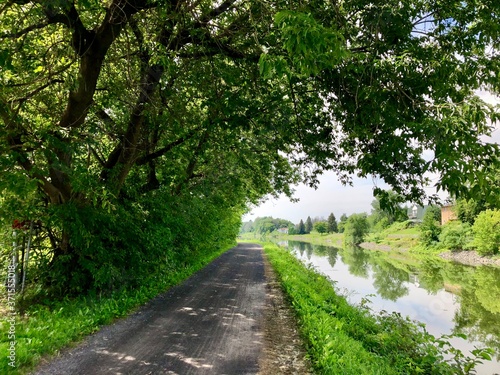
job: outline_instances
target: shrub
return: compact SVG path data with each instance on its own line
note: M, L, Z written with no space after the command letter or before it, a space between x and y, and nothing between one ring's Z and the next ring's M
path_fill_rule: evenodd
M357 245L363 242L365 237L369 230L369 226L366 214L352 214L348 219L345 226L344 233L344 240L345 244L350 245Z
M473 245L481 255L490 255L498 253L500 249L500 210L487 210L482 212L478 215L472 228L474 236Z
M328 223L323 221L319 221L319 222L314 223L314 228L318 233L322 234L327 232L328 228Z
M470 224L459 221L450 221L443 226L439 239L443 247L448 250L454 251L458 251L467 249L469 244L472 239L472 233Z
M437 220L437 213L436 215L437 210L430 208L426 212L423 218L422 223L420 227L420 240L424 245L429 246L438 241L441 230L440 224Z

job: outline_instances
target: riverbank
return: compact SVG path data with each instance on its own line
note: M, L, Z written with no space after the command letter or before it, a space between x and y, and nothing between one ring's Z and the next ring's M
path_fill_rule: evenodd
M436 258L442 260L457 262L469 266L489 266L500 267L500 258L497 256L482 256L473 250L454 252L449 251L443 252L436 248L422 250L418 243L418 236L415 231L415 227L401 231L390 231L384 234L371 234L367 237L367 241L360 244L359 246L366 250L380 251L399 258L403 255L410 260L422 259L422 256ZM327 234L313 233L301 235L271 234L265 238L259 239L262 241L270 241L274 242L287 241L293 241L306 242L317 245L331 246L341 248L343 247L343 234L339 233ZM254 237L245 236L242 238L253 240L259 240Z
M453 252L449 251L438 254L443 259L448 260L460 263L465 265L476 266L481 266L485 265L490 266L500 267L500 258L496 257L483 256L479 255L476 251L469 250L465 251Z
M373 313L363 305L350 305L345 298L337 293L328 278L316 272L313 267L307 267L290 252L275 245L266 244L264 248L269 260L277 273L283 289L287 293L299 319L300 329L303 337L307 340L308 354L317 373L324 374L338 373L345 374L392 374L415 373L416 368L427 374L443 374L470 373L465 367L465 358L459 363L443 361L443 355L451 353L455 349L429 335L400 314L380 313Z

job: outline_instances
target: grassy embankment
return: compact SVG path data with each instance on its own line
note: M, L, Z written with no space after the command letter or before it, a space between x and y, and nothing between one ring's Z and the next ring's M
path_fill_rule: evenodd
M379 316L371 316L367 308L348 305L345 298L336 294L330 280L305 266L287 251L275 245L265 244L265 251L282 284L299 319L301 332L307 343L309 355L317 373L322 374L459 374L468 373L465 367L473 362L458 355L458 363L451 364L444 362L442 353L436 348L441 342L446 351L447 345L427 334L422 328L411 323L397 314L383 314Z
M275 241L284 240L288 240L308 242L313 244L335 246L342 246L343 235L342 233L320 234L314 231L308 234L298 235L294 235L282 234L277 232L273 232L269 234L265 237L259 237L255 232L245 233L239 236L242 241L267 241L271 240Z
M366 237L366 243L374 245L373 248L383 250L388 250L401 251L407 251L412 250L418 247L419 228L415 227L406 228L406 223L396 223L382 231L374 233L369 233ZM282 234L277 232L273 232L269 234L264 238L260 238L257 234L252 232L241 235L241 240L267 240L271 239L278 240L286 240L301 241L319 245L324 245L338 247L342 247L343 243L343 233L337 233L321 234L312 230L311 234L295 235Z
M407 227L407 222L398 222L383 230L378 232L372 232L367 235L364 242L360 246L367 250L375 250L380 252L379 255L389 260L392 259L398 262L413 266L417 265L424 260L433 259L437 261L447 262L438 256L441 252L446 251L438 246L430 247L423 247L419 242L419 238L420 232L418 227ZM331 246L341 248L343 247L343 233L320 234L314 231L310 233L302 235L295 235L281 234L277 232L273 232L261 238L254 233L246 233L239 237L243 240L280 242L289 240L305 242L317 245Z
M87 335L96 331L102 326L110 323L117 318L124 317L160 293L179 283L229 249L227 247L219 252L208 254L198 254L190 259L185 259L183 264L179 264L177 268L172 268L160 270L143 281L142 286L135 290L124 290L109 297L89 296L84 298L54 302L47 305L30 306L25 316L16 318L15 335L16 344L15 355L15 367L10 366L8 356L10 341L9 335L10 323L3 319L0 328L0 374L25 374L39 362L42 356L56 353L61 349L78 341Z

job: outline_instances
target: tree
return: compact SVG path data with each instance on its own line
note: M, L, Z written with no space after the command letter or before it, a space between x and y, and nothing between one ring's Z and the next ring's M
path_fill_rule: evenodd
M299 224L298 225L298 234L305 234L306 232L305 226L303 220L300 220Z
M305 231L306 233L310 233L311 232L313 228L313 224L311 219L309 215L306 220L305 227Z
M346 222L347 224L348 216L344 213L343 213L340 218L340 221L338 225L338 229L339 233L344 233Z
M4 126L0 135L0 196L7 197L1 217L4 228L17 218L41 219L40 238L47 238L43 264L51 268L40 274L51 275L62 284L78 273L91 285L109 264L123 262L123 242L115 224L126 217L131 225L149 220L153 203L168 202L168 216L181 207L189 212L211 213L197 217L212 229L228 215L228 229L249 203L256 203L267 194L291 194L290 186L300 181L316 186L318 174L332 169L348 184L354 175L380 177L407 200L423 199L426 172L441 174L437 186L457 196L491 190L491 172L500 164L498 145L483 142L481 136L490 133L499 114L473 93L479 87L498 91L496 29L499 3L484 0L444 5L426 1L391 1L373 5L357 0L338 6L326 2L272 1L247 2L239 0L183 2L124 0L99 1L17 0L0 4L0 118ZM176 245L184 249L181 240L193 245L179 230L194 219L179 211L182 222L169 222ZM114 244L106 254L91 254L89 243ZM145 248L135 243L130 251L143 259ZM435 158L426 162L421 152L432 149ZM160 219L150 233L158 233L163 224ZM103 226L91 220L92 215L108 224ZM468 189L468 181L474 181L474 190ZM190 208L189 200L200 206ZM133 210L135 217L123 214Z
M328 227L328 223L323 221L317 221L319 222L314 223L314 228L318 233L322 234L327 232Z
M473 245L481 255L491 255L499 253L500 249L500 210L489 210L481 212L477 217L472 228L474 236Z
M344 234L344 244L351 246L354 245L358 245L363 242L365 237L369 230L369 226L366 214L352 214L348 219L345 225Z
M259 217L254 220L252 230L256 232L264 235L272 232L282 228L287 228L294 225L289 221L284 219L269 217Z
M331 213L328 218L328 222L327 231L329 233L334 233L338 232L338 227L336 219L333 213Z
M441 207L437 205L431 205L429 206L428 206L426 211L424 215L426 214L432 218L435 221L439 223L441 223Z
M441 209L437 206L429 206L425 213L423 218L422 223L419 228L420 232L420 240L425 246L429 246L438 241L441 230L440 222L441 216Z
M390 190L388 191L379 191L372 202L372 213L370 218L375 228L379 229L383 229L388 226L389 226L395 222L408 220L407 209L401 206L401 202L405 199L402 196L397 194Z

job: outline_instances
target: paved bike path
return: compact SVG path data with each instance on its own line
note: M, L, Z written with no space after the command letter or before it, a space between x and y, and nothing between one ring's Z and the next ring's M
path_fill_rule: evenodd
M157 297L131 316L116 323L105 327L95 334L88 337L82 344L39 368L35 374L75 375L80 374L177 374L181 375L196 374L239 374L258 374L258 365L263 345L263 321L266 298L266 280L261 246L251 244L240 244L221 256L178 286Z

